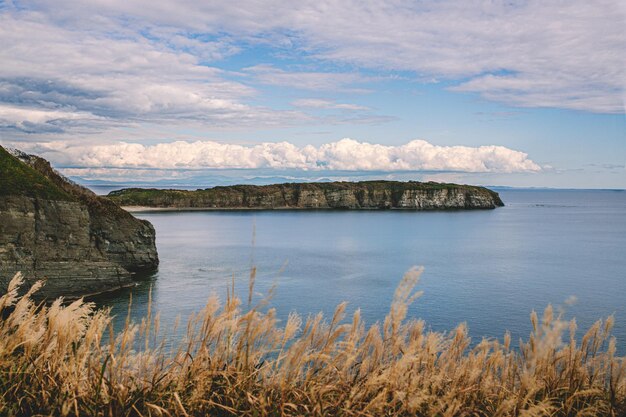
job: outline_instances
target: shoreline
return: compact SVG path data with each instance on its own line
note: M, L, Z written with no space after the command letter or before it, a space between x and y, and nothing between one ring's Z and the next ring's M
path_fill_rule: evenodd
M178 212L201 211L404 211L423 212L446 211L480 211L493 210L496 208L416 208L408 207L404 208L400 207L376 208L334 208L330 207L326 208L290 207L260 208L252 207L225 207L221 208L213 207L161 207L139 206L119 206L123 209L130 213L161 212Z

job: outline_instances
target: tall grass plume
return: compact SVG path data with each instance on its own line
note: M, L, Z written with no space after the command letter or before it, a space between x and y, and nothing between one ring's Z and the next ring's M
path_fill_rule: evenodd
M184 339L173 349L167 348L160 332L158 314L149 313L139 324L128 319L122 331L114 332L110 310L97 310L94 305L81 300L68 304L59 299L49 305L36 305L29 296L40 287L36 284L24 297L17 294L23 280L19 274L13 278L6 294L0 298L0 414L4 416L58 415L63 416L504 416L618 416L626 414L626 375L624 358L616 357L615 339L610 336L613 318L597 322L579 339L575 321L566 322L549 306L541 316L531 313L533 330L528 339L515 348L508 333L501 340L485 339L472 346L465 324L447 333L429 331L422 320L407 319L407 307L420 294L414 291L422 270L412 269L403 277L385 321L366 327L358 310L349 318L345 317L346 303L339 304L329 321L320 314L304 318L292 313L283 325L277 318L275 310L264 304L245 306L231 291L224 303L212 296L202 310L189 319Z

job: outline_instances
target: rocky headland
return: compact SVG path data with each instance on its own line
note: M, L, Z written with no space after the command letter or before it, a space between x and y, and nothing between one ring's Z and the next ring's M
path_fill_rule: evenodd
M21 271L28 282L43 279L47 283L38 293L39 297L54 298L61 296L69 298L100 293L132 285L136 278L135 274L154 270L158 264L158 257L155 245L155 230L149 222L137 219L108 199L97 196L89 190L71 182L54 171L45 159L18 152L10 153L0 146L0 293L5 291L8 282L16 272Z
M486 188L474 186L429 182L366 181L362 182L298 183L291 183L261 186L248 185L222 186L192 191L165 189L152 189L130 188L111 192L107 197L121 206L134 206L175 210L196 209L384 209L429 210L493 209L504 205L497 193Z

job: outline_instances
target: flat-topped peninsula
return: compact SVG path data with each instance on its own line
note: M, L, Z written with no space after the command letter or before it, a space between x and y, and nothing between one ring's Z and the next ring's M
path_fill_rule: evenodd
M497 193L484 187L433 182L363 181L356 182L290 183L260 186L249 185L220 186L192 191L187 190L130 188L114 191L108 194L108 198L121 206L173 210L230 210L253 209L260 210L283 209L325 209L364 210L385 209L423 210L446 210L493 209L504 205Z

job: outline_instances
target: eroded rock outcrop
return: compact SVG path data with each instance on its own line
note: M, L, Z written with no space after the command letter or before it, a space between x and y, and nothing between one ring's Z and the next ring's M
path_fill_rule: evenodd
M155 230L149 222L137 219L111 201L97 196L89 190L72 183L53 170L48 162L40 158L20 153L12 155L0 146L0 292L5 291L8 280L18 271L22 271L29 282L45 278L46 284L38 295L53 298L60 296L72 297L109 291L134 284L134 273L145 272L156 269L158 258L155 245Z
M504 205L497 193L483 187L427 182L366 181L360 182L305 183L293 183L262 186L245 185L218 187L194 191L145 189L132 188L111 192L107 197L123 206L138 206L179 209L192 208L223 209L399 209L422 210L471 209L491 209Z

